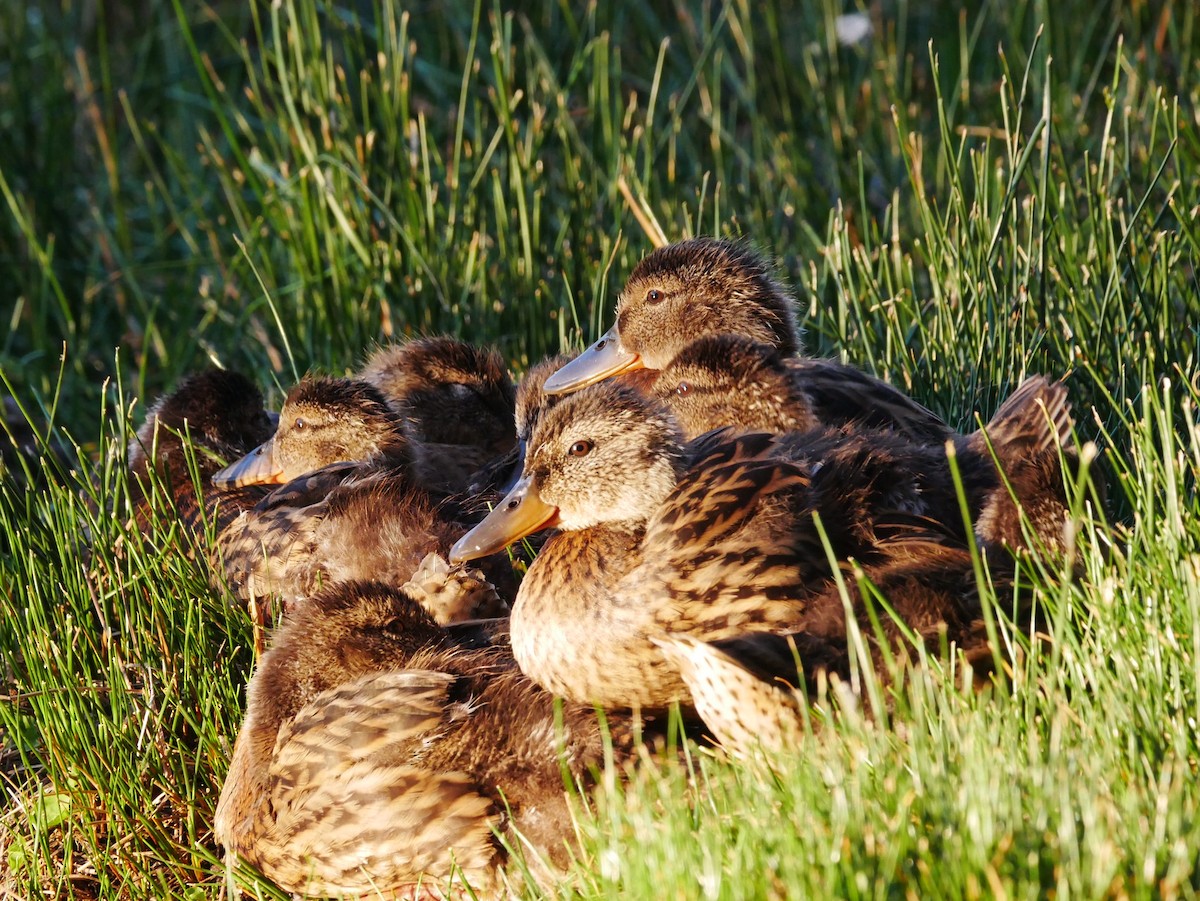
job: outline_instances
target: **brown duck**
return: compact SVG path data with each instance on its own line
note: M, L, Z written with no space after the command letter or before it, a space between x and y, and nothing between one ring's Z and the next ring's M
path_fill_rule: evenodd
M129 444L130 491L139 524L145 531L153 525L150 505L155 483L166 489L175 515L195 535L203 534L206 521L222 528L261 499L263 490L211 485L210 477L230 460L239 457L271 435L275 421L264 408L262 395L256 385L241 373L212 369L189 376L172 392L158 399L148 410L146 419Z
M557 702L518 671L508 651L440 628L405 594L375 583L334 584L284 620L248 687L246 713L215 815L214 834L230 855L252 864L284 890L304 896L409 897L419 891L436 894L452 881L489 895L500 891L505 853L494 830L516 847L526 841L534 848L533 873L567 862L574 829L563 774L583 785L604 765L607 741L592 708ZM635 745L630 724L616 716L606 720L617 765L633 757Z
M498 352L445 336L415 339L376 350L357 377L375 386L399 415L405 436L410 440L413 473L419 483L435 491L451 494L466 491L478 470L493 459L510 451L515 444L514 421L515 387Z
M214 477L215 483L238 485L265 483L284 484L228 526L218 538L219 558L229 583L242 597L280 596L289 605L308 596L321 585L337 580L370 579L418 591L425 582L436 585L445 581L444 554L467 525L453 501L421 484L413 466L412 442L405 433L402 418L375 387L361 380L318 377L304 380L288 394L273 438ZM422 597L439 622L503 614L508 607L497 594L490 579L457 567L454 594ZM501 560L488 573L509 594L513 574Z
M745 244L712 238L694 238L653 251L636 266L618 299L616 323L606 334L546 382L547 394L567 393L621 372L664 369L690 342L705 335L734 334L775 347L783 357L794 357L801 349L793 299L764 260ZM954 434L938 416L886 383L852 367L829 360L805 359L795 361L804 383L812 420L805 426L854 424L889 429L918 442L939 444Z
M551 526L559 528L530 568L516 597L511 626L514 653L523 670L545 687L569 698L612 706L658 707L688 695L679 673L650 641L676 632L711 641L755 631L788 632L803 628L808 595L824 590L832 574L830 554L812 516L819 513L835 562L853 558L866 566L909 557L912 544L902 539L914 532L961 533L961 515L942 523L930 518L954 495L944 450L909 443L895 434L830 430L781 434L717 432L686 445L670 412L641 393L605 382L564 400L546 412L534 432L522 479L486 520L455 544L450 559L464 561L485 555L526 534ZM1013 416L1046 425L1043 410L1025 396ZM964 460L964 471L989 472L989 461Z

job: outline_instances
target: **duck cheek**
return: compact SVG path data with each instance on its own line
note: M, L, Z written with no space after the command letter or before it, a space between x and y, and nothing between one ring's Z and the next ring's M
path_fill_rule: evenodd
M563 531L577 531L605 524L621 523L642 518L642 502L636 498L637 492L606 485L603 490L595 490L585 493L574 493L570 503L560 507L556 526Z
M682 346L678 341L673 340L669 334L662 334L651 341L645 342L646 346L641 352L642 363L647 369L660 371L668 366Z

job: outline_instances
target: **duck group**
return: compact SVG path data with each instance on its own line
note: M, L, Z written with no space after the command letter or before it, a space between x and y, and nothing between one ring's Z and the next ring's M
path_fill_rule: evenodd
M270 414L257 387L240 374L215 369L193 376L152 406L129 454L135 519L150 534L168 510L186 525L218 588L252 606L272 601L282 611L247 689L247 709L215 815L214 835L229 855L299 896L403 896L504 891L509 850L522 844L534 854L533 879L547 880L571 858L571 789L587 789L602 770L632 766L660 739L667 712L677 706L694 734L734 755L788 751L816 684L849 684L864 663L887 680L895 663L953 651L985 677L1002 654L990 642L978 574L981 559L995 587L1017 597L1017 561L1022 555L1062 553L1076 453L1066 386L1038 374L1021 382L981 428L963 433L895 387L851 365L803 356L794 300L766 260L744 242L696 237L653 251L632 271L618 299L614 326L583 353L541 361L515 384L498 354L449 337L423 338L379 349L353 375L305 377ZM852 630L866 636L866 653L849 641Z

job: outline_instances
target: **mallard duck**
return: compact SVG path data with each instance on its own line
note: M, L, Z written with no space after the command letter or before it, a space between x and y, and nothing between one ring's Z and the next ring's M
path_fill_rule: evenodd
M811 429L829 425L899 432L910 440L925 444L940 444L956 436L942 421L890 386L855 369L832 361L785 356L777 347L741 335L725 333L704 336L684 346L660 371L652 389L659 398L668 400L687 436L693 437L711 429L727 425L746 430L790 431Z
M168 488L178 517L195 533L201 532L206 518L220 529L261 499L262 490L239 490L234 486L213 486L209 478L231 459L239 457L271 435L275 421L265 409L260 391L252 381L238 372L213 369L189 376L172 392L154 401L127 449L131 494L139 524L148 529L151 521L148 506L152 482L156 479ZM199 486L193 483L189 460L193 459Z
M607 717L607 739L592 708L559 702L520 673L504 645L481 646L437 625L403 592L375 583L349 582L328 587L283 620L247 689L247 710L216 811L213 833L229 854L251 864L287 891L306 896L395 896L443 890L451 877L485 893L499 889L505 854L493 831L519 845L516 832L551 864L565 864L574 831L563 773L584 784L604 764L607 740L618 766L636 752L632 724L619 716Z
M499 354L450 337L415 338L403 344L386 346L374 352L357 377L377 387L400 416L403 429L411 444L414 470L417 480L428 487L448 493L466 492L476 471L499 455L509 452L517 441L514 429L515 388Z
M488 554L522 536L547 527L560 528L529 569L516 598L512 616L513 650L523 670L545 687L569 698L612 706L659 707L687 694L678 673L652 645L649 638L679 632L713 641L755 630L781 632L802 628L809 594L823 590L833 570L813 514L818 512L835 558L868 564L906 557L905 535L914 530L964 535L952 485L944 450L909 443L895 434L831 429L783 434L716 432L686 444L671 414L656 401L623 386L603 383L565 399L546 412L534 432L522 479L486 519L451 548L451 560L465 561ZM996 491L998 481L989 459L962 461L963 471L978 473ZM930 513L953 508L945 523L930 519ZM968 497L987 495L980 487L969 489Z
M213 475L214 485L287 484L339 464L343 464L295 488L319 496L325 484L334 484L356 468L397 469L411 465L412 446L404 431L402 419L378 389L363 380L317 376L305 378L290 390L280 412L275 432L253 451Z
M949 438L964 468L963 474L978 538L988 547L1025 547L1027 543L1021 524L1023 514L1033 534L1053 548L1060 545L1067 512L1062 463L1076 458L1070 440L1072 421L1065 386L1036 375L1021 383L982 430ZM784 358L774 347L743 337L729 334L704 337L688 345L662 370L653 388L654 394L672 410L688 439L722 426L782 433L815 428L820 421L807 372L811 361ZM958 501L952 495L930 496L928 513L943 523L953 520ZM944 465L938 461L929 473L938 485L944 482ZM855 427L863 430L887 424L870 416ZM998 490L997 466L1012 490ZM923 460L914 458L913 468L929 466L927 453L921 452ZM993 447L996 455L994 464L988 460Z
M695 339L708 335L733 334L775 347L783 358L792 358L801 350L792 297L774 275L769 265L746 244L711 238L693 238L653 251L636 266L618 299L616 323L603 337L545 382L547 394L567 393L616 374L642 369L662 370ZM827 360L797 358L814 425L866 424L895 431L915 441L940 444L954 432L935 414L890 385L849 366Z
M285 483L227 527L218 538L219 560L230 585L243 597L280 596L288 605L308 597L319 585L338 580L370 579L417 590L426 575L442 576L438 561L469 522L460 521L461 509L451 500L419 483L412 467L411 440L405 435L400 417L377 388L361 380L318 377L303 380L288 394L273 438L213 477L217 484ZM440 621L504 614L508 608L492 585L511 595L512 572L501 560L484 576L456 567L461 590L450 604L444 597L429 608Z

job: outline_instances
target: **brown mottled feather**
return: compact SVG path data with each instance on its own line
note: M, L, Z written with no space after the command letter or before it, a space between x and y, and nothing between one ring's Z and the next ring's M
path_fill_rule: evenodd
M584 782L604 760L605 740L594 712L583 705L561 705L521 674L503 644L479 648L438 627L410 598L381 584L342 582L313 597L283 622L248 689L247 713L217 810L214 831L227 850L259 868L285 890L310 895L406 892L419 882L442 887L456 865L475 889L494 890L503 853L491 830L517 830L553 863L564 864L573 829L562 779L563 768ZM618 716L608 720L616 761L630 760L635 748L632 724Z
M725 748L742 754L756 747L788 748L802 731L801 705L831 675L849 683L853 653L847 638L846 604L838 586L829 584L809 597L805 616L796 623L803 630L787 634L753 633L708 642L680 635L657 640L664 653L680 670L699 715ZM918 654L905 633L912 633L925 652L937 656L944 644L967 659L983 676L992 662L970 554L963 548L915 537L903 557L866 568L859 579L846 579L849 607L868 649L875 674L886 682L892 674L885 655L904 660ZM863 599L866 584L886 598L894 616Z
M976 532L984 548L996 559L999 549L1061 553L1065 545L1064 530L1070 515L1066 487L1068 481L1062 467L1072 476L1080 463L1078 453L1072 441L1073 420L1065 386L1036 375L1023 381L982 429L957 441L959 456L994 456L999 484L982 498L975 521Z
M404 344L385 346L374 353L358 376L379 388L402 418L404 432L411 441L414 473L421 484L449 494L468 491L478 469L513 449L517 436L513 428L515 389L498 352L445 336L410 340Z

